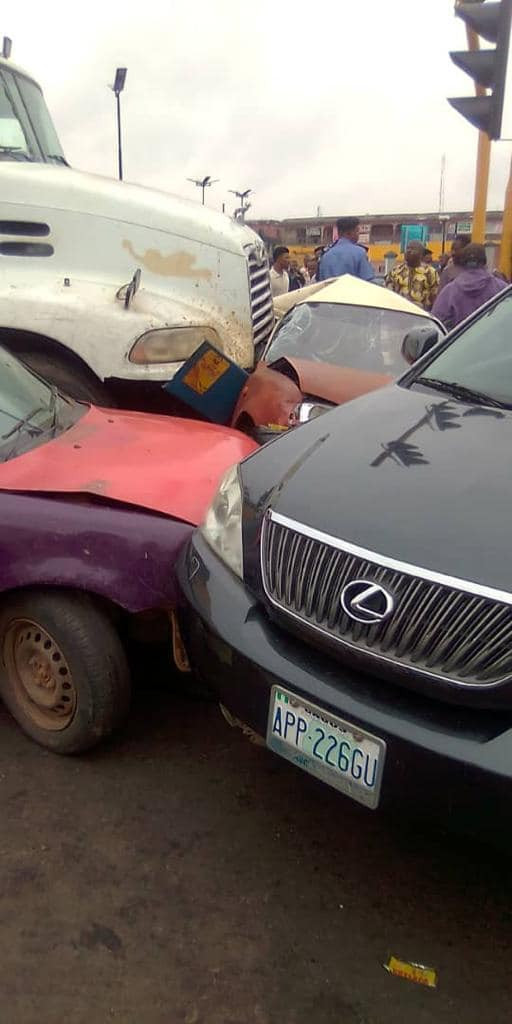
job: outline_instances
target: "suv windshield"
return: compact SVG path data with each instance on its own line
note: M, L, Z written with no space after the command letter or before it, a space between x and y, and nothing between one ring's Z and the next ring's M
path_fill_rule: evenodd
M62 163L66 163L60 144L42 93L37 83L23 75L2 67L0 73L0 159L40 161Z
M491 402L512 405L512 290L508 290L500 301L471 324L421 372L421 382L427 385L430 379L438 384L442 382L468 391L479 392L481 396L488 396Z
M281 357L287 356L329 363L339 366L384 373L394 376L402 374L407 365L401 353L401 345L407 332L417 326L427 326L433 322L424 316L371 307L309 301L295 306L284 318L276 330L264 357L266 363L271 363Z
M69 427L86 411L87 407L62 395L28 370L22 363L0 346L0 462L6 461L10 458L49 440Z

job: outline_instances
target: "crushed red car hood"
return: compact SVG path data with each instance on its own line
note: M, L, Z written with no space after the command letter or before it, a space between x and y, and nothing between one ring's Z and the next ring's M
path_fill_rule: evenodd
M347 367L340 367L329 363L298 359L286 355L286 360L295 370L299 380L299 386L303 394L317 397L336 404L342 404L373 390L383 387L391 381L392 377L388 375Z
M0 490L63 494L86 493L164 513L195 525L201 521L225 470L257 448L255 443L243 435L230 429L192 420L90 407L74 426L56 438L0 465Z

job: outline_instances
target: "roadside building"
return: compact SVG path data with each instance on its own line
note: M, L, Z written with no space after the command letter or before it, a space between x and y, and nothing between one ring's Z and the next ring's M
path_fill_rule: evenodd
M456 235L471 232L472 214L467 211L449 212L441 215L437 213L366 215L350 210L342 212L359 217L360 223L359 242L369 249L368 255L377 275L383 275L388 272L409 241L418 239L426 243L432 252L434 261L438 260L444 247L448 252ZM330 246L336 239L336 221L341 214L330 217L295 218L280 220L263 220L247 222L263 237L270 251L277 243L287 245L292 258L298 259L300 263L319 246ZM497 265L502 229L503 211L488 211L486 226L486 246L488 266L492 269Z

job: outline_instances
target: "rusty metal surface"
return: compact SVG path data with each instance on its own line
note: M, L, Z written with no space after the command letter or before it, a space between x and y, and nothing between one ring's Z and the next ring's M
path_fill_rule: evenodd
M290 416L306 394L334 404L341 404L359 396L385 386L393 378L384 374L378 374L346 367L337 367L330 364L284 357L279 362L289 364L295 372L300 384L300 388L285 374L260 362L242 390L233 414L232 425L236 426L242 422L244 416L248 416L256 426L271 424L291 426Z
M293 419L292 415L294 410L302 400L302 393L295 383L290 378L260 362L244 386L240 395L232 417L232 426L240 425L243 417L249 417L255 426L271 424L286 426L292 425Z
M126 239L122 242L124 250L125 248L135 260L156 275L178 277L189 277L209 280L212 276L212 269L197 267L197 256L186 251L182 250L165 254L156 249L147 249L144 253L136 252L130 240Z

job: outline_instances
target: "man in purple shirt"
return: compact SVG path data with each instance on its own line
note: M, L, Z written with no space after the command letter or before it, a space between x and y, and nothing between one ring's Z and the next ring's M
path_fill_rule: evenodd
M322 256L317 274L317 281L325 280L345 274L350 274L366 281L373 281L375 273L367 257L365 250L358 243L360 221L354 217L347 217L337 220L338 241L327 250Z
M465 246L461 257L462 263L458 276L439 293L432 307L432 314L440 319L448 329L453 328L506 286L507 282L497 277L488 270L486 264L486 251L483 245L473 243Z

